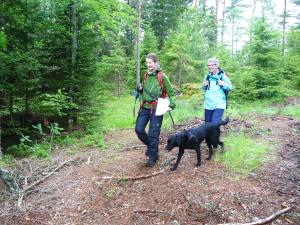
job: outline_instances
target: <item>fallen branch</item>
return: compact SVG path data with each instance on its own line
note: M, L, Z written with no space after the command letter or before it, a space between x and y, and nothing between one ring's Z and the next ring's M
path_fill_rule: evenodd
M165 172L165 169L158 171L150 174L137 176L133 177L133 176L124 177L118 176L120 177L111 176L107 176L101 178L103 179L115 179L124 181L133 180L133 181L136 180L144 179L159 175L159 174L163 174L161 173Z
M144 145L136 145L132 146L127 146L121 149L120 152L127 151L129 151L141 149L145 149L147 147Z
M53 171L48 174L42 178L30 185L24 188L19 193L18 203L17 204L20 209L22 209L22 207L21 207L24 196L27 194L31 193L32 192L27 192L35 186L39 184L51 176L57 171L63 167L65 165L69 163L79 159L79 157L75 157L75 158L68 160L64 162L53 170Z
M165 213L169 214L170 213L160 210L154 210L147 209L143 210L134 210L134 213Z
M272 215L264 219L259 220L255 222L249 223L233 223L221 224L217 224L220 225L261 225L269 223L273 221L283 214L291 210L292 208L293 207L288 207L284 209L280 211L279 211Z

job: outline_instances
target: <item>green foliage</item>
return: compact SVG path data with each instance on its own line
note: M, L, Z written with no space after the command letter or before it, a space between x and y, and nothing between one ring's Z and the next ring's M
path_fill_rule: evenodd
M165 39L169 34L171 30L176 28L177 24L179 23L180 15L183 13L190 1L184 0L160 0L156 1L145 1L143 5L143 9L142 18L146 21L150 23L155 34L158 40L159 48L160 49L163 47Z
M300 62L300 37L299 39L300 33L300 29L293 28L288 34L287 47L287 52L285 56L283 64L284 66L283 70L284 76L284 78L291 81L291 86L299 90L300 88L300 66L299 68Z
M128 96L123 96L119 98L111 97L109 101L104 105L105 110L104 111L101 119L101 124L104 131L113 130L113 129L122 128L128 128L133 127L135 123L135 119L133 116L133 110L135 106L135 115L137 115L139 108L139 104L138 100L134 106L135 98L131 96L126 95Z
M42 94L38 100L37 108L35 110L39 112L41 112L47 115L56 115L61 116L65 115L72 110L76 110L78 108L77 104L70 102L69 97L59 89L58 88L57 93L53 94Z
M1 31L0 34L0 50L6 47L7 45L7 39L4 33L4 32Z
M158 53L158 41L150 25L146 24L144 29L145 31L143 39L141 45L141 54L140 52L141 59L140 64L141 62L141 74L143 74L143 72L147 70L145 63L145 59L148 54L151 53Z
M294 117L294 118L299 119L300 119L300 112L299 107L300 109L300 104L297 105L287 106L281 111L281 114Z
M269 159L270 161L270 156L266 157L267 152L270 152L270 148L267 144L263 144L259 141L253 139L247 136L242 132L238 134L233 133L226 137L225 141L226 151L216 155L216 160L222 162L227 167L235 172L239 173L243 175L247 175Z
M35 125L33 125L33 128L37 131L35 131L40 137L41 135L42 139L41 141L37 139L33 140L30 136L21 135L20 142L19 144L10 146L7 150L7 154L10 154L16 157L21 157L32 156L36 157L43 158L49 157L49 155L52 149L54 136L56 136L60 135L63 128L60 128L57 123L52 123L46 127L50 130L50 134L49 136L44 132L42 127L41 124Z
M139 102L136 103L135 108L135 117L133 117L134 97L126 95L121 97L120 99L116 98L112 98L104 107L105 109L101 118L100 117L102 127L105 132L116 129L125 128L134 128L135 124L136 117L139 109ZM203 103L203 94L196 94L190 98L186 99L184 98L176 100L176 106L175 110L171 111L174 120L177 125L185 122L196 117L203 117L202 101ZM173 125L170 117L167 112L164 117L163 128L168 130Z
M250 64L260 68L267 69L272 69L278 66L279 61L280 57L280 46L279 33L272 28L264 19L258 19L253 24L253 36L251 45L251 49Z
M10 154L6 154L1 158L0 159L0 166L4 166L12 164L13 160L13 156Z
M285 95L284 90L282 87L284 83L283 74L283 70L280 66L280 49L278 32L274 31L267 23L264 19L258 19L253 24L253 37L250 46L246 46L248 55L244 63L248 66L244 66L233 73L231 80L234 85L234 90L232 94L236 100L241 100L243 101L261 99L281 98Z
M187 83L182 85L180 90L184 98L189 98L194 95L198 93L199 93L200 88L200 84L196 83Z
M14 145L10 146L7 150L7 154L14 155L12 156L18 157L22 157L29 156L33 151L32 145L32 141L29 136L26 136L22 135L22 137L20 139L20 144L16 145Z

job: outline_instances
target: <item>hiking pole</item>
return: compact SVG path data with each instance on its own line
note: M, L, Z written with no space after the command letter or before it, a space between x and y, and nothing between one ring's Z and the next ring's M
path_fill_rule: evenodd
M137 99L138 99L140 94L139 93L138 91L134 90L132 94L135 98L135 100L133 110L133 116L135 119L135 110Z
M168 111L173 124L174 127L175 125L175 124L172 116L170 111Z

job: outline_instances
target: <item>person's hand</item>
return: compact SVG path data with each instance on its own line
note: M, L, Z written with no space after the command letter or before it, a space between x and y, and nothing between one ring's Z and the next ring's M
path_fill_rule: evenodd
M225 86L227 84L223 81L221 80L218 80L217 84L221 86Z
M138 93L142 94L143 92L143 87L140 83L137 87L137 89L136 89Z
M174 110L176 106L177 105L170 103L169 107L173 110Z
M208 86L209 83L208 80L206 80L203 82L203 86Z

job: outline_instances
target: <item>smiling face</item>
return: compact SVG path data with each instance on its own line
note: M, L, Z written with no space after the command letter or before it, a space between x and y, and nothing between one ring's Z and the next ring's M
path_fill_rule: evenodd
M153 61L154 60L150 58L146 58L146 65L149 71L151 72L155 71L155 70L157 67L157 63Z
M208 66L208 69L210 73L215 74L216 74L216 73L218 70L218 65L216 63L210 62L209 62L207 66Z

